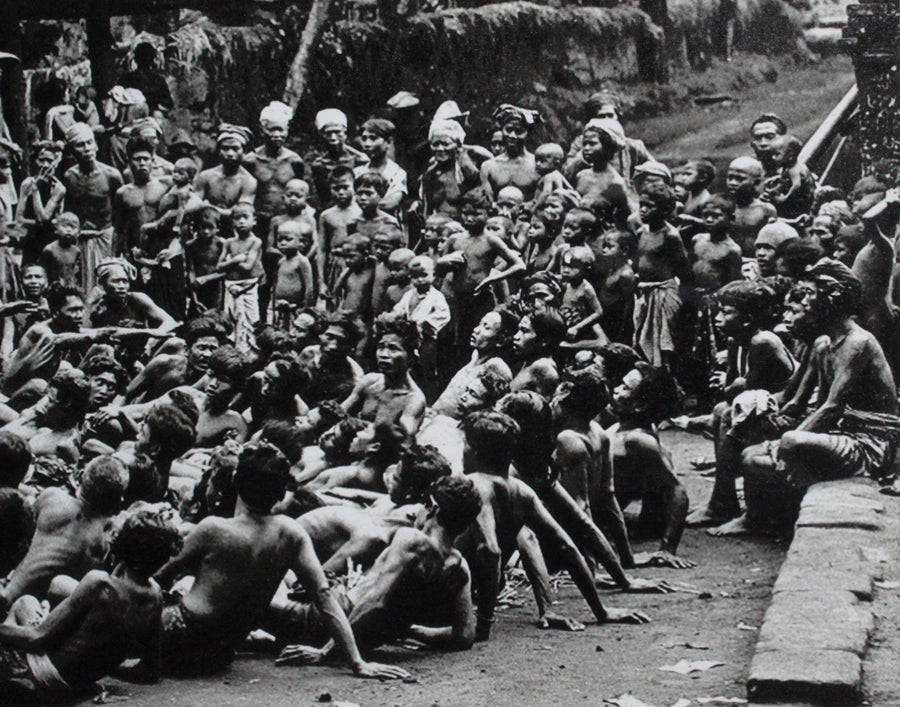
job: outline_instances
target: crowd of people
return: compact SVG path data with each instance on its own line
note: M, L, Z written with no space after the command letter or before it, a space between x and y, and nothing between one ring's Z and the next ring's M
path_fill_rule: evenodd
M579 631L583 624L554 610L550 573L567 570L598 622L645 622L643 612L603 605L596 587L664 592L667 582L628 576L635 566L691 567L676 551L686 525L707 526L717 535L757 532L790 523L805 489L817 481L863 474L891 484L900 425L895 377L900 360L894 278L899 201L895 167L883 164L846 194L824 185L798 159L800 143L775 114L763 114L750 127L750 150L720 173L707 158L666 166L622 129L620 97L606 90L589 97L582 133L534 146L540 115L509 103L497 107L487 147L467 142L467 114L451 101L441 104L427 130L427 160L405 164L396 123L379 114L352 130L344 112L328 107L314 118L318 148L304 157L287 147L294 111L276 100L262 109L257 126L220 125L214 153L203 162L186 134L166 135L159 117L172 98L147 77L112 90L102 120L88 90L47 116L44 139L32 146L33 174L16 185L7 161L2 244L0 375L0 608L0 692L7 701L84 692L106 674L138 680L225 671L249 638L278 648L280 665L344 660L362 677L404 678L405 669L366 661L360 652L403 638L441 650L464 650L490 637L505 568L515 554L529 577L541 626ZM713 437L715 486L710 498L690 501L658 432L664 422ZM632 542L650 539L658 551L634 553ZM395 108L418 100L405 91L388 102ZM735 482L744 476L743 505Z

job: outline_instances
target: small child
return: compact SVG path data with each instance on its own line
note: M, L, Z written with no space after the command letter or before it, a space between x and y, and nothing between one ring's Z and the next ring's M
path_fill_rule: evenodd
M402 297L393 308L394 313L401 314L416 324L420 337L419 363L422 369L424 385L434 388L438 379L437 370L437 339L439 334L451 320L450 308L443 294L434 287L435 277L435 263L429 256L415 256L409 263L408 270L412 286ZM426 391L427 398L429 393L436 395L440 390Z
M624 344L632 344L634 299L637 279L631 261L636 255L638 240L636 235L627 231L608 231L600 237L600 254L595 272L595 281L599 284L596 288L603 311L600 324L612 341Z
M496 200L494 202L494 215L506 217L515 222L524 202L524 196L521 190L517 186L509 185L504 187L498 192Z
M349 167L340 164L332 170L328 179L328 183L334 205L324 210L320 216L315 247L316 253L316 266L320 298L328 299L331 288L344 265L341 255L348 236L362 216L362 211L354 199L354 181L353 170Z
M731 236L741 248L745 260L755 258L754 244L760 229L778 214L772 204L759 200L759 191L764 169L760 162L754 158L745 156L733 160L729 165L726 178L726 194L734 201L735 207L734 223L730 231Z
M342 248L346 267L339 277L334 289L342 311L351 312L367 326L367 330L373 319L372 299L375 270L375 264L370 254L371 242L369 238L360 234L353 234L347 238Z
M378 232L389 228L400 230L399 223L395 217L379 208L381 201L387 192L389 184L386 178L377 172L367 172L355 178L354 189L357 203L361 211L361 215L355 225L355 232L372 238Z
M310 191L309 183L301 179L290 179L285 186L283 196L283 212L272 217L268 237L268 243L272 246L276 246L275 231L281 223L288 221L306 221L312 225L315 231L316 217L316 211L308 202ZM309 252L303 252L307 257L312 258L313 254Z
M767 180L764 186L764 199L774 204L781 219L794 219L809 212L812 208L815 197L816 179L805 164L798 162L798 158L803 146L802 140L793 135L788 134L778 138L773 147L779 167L779 174Z
M708 232L696 234L692 239L691 254L694 287L710 294L729 282L740 279L742 262L740 246L728 235L734 218L735 204L729 199L719 195L711 196L704 204L700 212Z
M403 234L398 229L388 228L375 234L371 242L371 249L375 264L375 271L372 292L373 300L372 304L375 315L379 314L387 308L383 303L385 293L389 285L390 271L388 265L388 258L392 252L403 245Z
M82 254L78 244L78 236L80 229L80 222L77 216L71 212L62 212L53 221L53 225L56 239L44 248L40 257L40 264L43 266L50 284L57 283L69 287L80 288L82 275Z
M73 107L74 107L73 116L74 122L83 122L90 126L95 135L104 132L96 102L97 93L90 85L82 85L76 89Z
M553 247L549 269L557 273L561 268L562 255L572 247L583 246L594 241L598 224L595 216L588 209L576 208L568 212L564 218L562 230Z
M259 318L259 283L263 272L261 260L262 241L252 232L256 222L254 207L249 204L240 202L232 208L231 218L234 236L226 241L217 265L217 271L225 273L224 315L234 326L232 338L237 349L243 353L249 353L255 346L255 336L254 331Z
M602 306L594 288L587 279L595 263L593 252L586 246L578 245L566 249L561 258L561 276L565 284L560 312L568 326L567 337L570 341L578 341L598 323L602 315ZM599 343L607 343L605 336L598 337L594 331L595 336L590 338L603 338Z
M427 217L423 226L420 240L415 249L417 253L429 256L433 259L438 259L442 247L445 240L442 236L441 229L452 221L450 218L443 214L432 214Z
M550 267L553 253L553 238L548 234L545 221L537 214L532 217L526 236L527 241L524 251L524 260L526 264L526 271L531 274L546 270Z
M402 298L411 288L410 262L416 257L414 252L407 248L398 248L389 255L387 265L389 272L388 280L389 284L386 290L382 301L383 311L391 311ZM434 277L432 272L432 282Z
M572 186L562 173L561 169L565 160L565 153L562 147L556 143L544 143L537 148L534 155L536 171L540 177L536 186L535 199L541 199L560 189L573 190Z
M277 267L273 297L273 313L272 320L276 327L283 329L289 329L296 310L314 305L315 293L312 268L309 260L301 251L304 233L308 239L313 234L313 226L307 221L302 221L284 221L277 226L275 233L276 245L282 257Z
M220 213L213 207L205 207L195 216L195 237L185 243L185 251L187 275L190 292L189 316L193 317L207 310L221 309L223 296L222 281L225 275L216 269L224 247L224 240L219 234Z
M173 167L172 180L173 184L160 200L158 211L161 220L167 214L172 211L176 211L175 221L172 227L175 233L180 233L183 223L185 213L199 208L202 203L199 196L193 191L193 182L198 170L196 162L189 158L181 158L175 162Z
M674 220L686 242L694 235L705 230L704 221L701 212L705 203L710 197L709 187L715 179L716 173L714 165L708 160L695 160L687 163L673 175L676 198L681 189L685 196L682 206Z

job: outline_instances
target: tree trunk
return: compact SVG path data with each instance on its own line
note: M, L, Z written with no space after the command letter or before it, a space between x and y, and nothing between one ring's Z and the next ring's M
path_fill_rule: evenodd
M305 92L310 60L313 50L324 27L329 13L332 0L313 0L305 28L301 36L297 52L290 67L283 95L283 101L291 107L295 113Z

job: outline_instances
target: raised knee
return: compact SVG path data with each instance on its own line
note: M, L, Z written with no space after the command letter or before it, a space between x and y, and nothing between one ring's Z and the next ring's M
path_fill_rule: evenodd
M803 437L803 433L796 431L789 431L782 435L779 448L779 454L782 458L788 456L797 451L802 444Z

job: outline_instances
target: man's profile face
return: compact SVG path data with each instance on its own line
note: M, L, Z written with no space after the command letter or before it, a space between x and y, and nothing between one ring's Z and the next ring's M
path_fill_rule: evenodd
M66 329L76 331L79 329L83 321L84 313L84 304L82 299L77 296L69 296L59 311L58 318L66 327Z
M800 296L800 308L793 321L793 330L799 336L816 336L821 332L828 318L820 293L816 284L809 281L801 281L797 286Z
M520 321L517 331L513 338L513 344L515 348L520 355L525 355L536 352L538 348L538 338L532 326L531 317L527 316Z
M760 162L774 157L774 152L780 133L778 127L772 122L762 122L752 126L750 144Z

